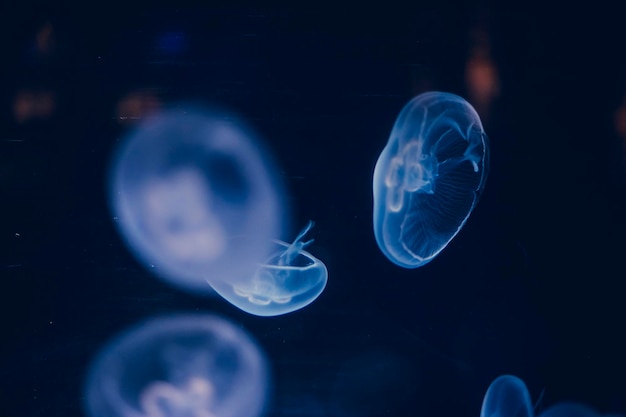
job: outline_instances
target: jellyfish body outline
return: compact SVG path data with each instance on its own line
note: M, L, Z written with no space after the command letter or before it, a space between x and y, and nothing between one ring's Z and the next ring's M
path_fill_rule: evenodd
M378 158L373 174L373 224L376 241L383 254L396 265L406 268L417 268L433 260L462 229L481 196L488 173L489 157L488 139L478 115L468 102L454 94L438 92L428 92L415 97L403 108L394 124L389 140Z
M530 395L524 382L518 377L511 375L501 375L492 382L486 392L482 404L480 417L535 417Z
M219 294L232 304L249 313L260 316L275 316L289 313L300 309L310 304L323 292L328 280L328 270L323 262L304 249L313 242L313 238L307 241L302 240L315 223L311 220L302 230L291 244L278 240L273 240L274 248L264 263L259 264L254 274L246 281L231 283L222 280L212 281L207 281Z
M207 314L178 314L149 319L128 329L107 343L100 351L92 362L86 375L84 393L84 409L89 417L175 417L182 416L205 417L221 416L240 417L259 417L265 408L270 380L265 356L254 339L243 330L223 318Z
M183 106L179 109L167 109L148 118L124 138L111 159L109 174L109 200L116 227L134 256L154 274L168 283L188 292L209 294L213 293L205 280L216 278L235 280L249 276L270 252L270 239L282 235L284 227L289 223L288 209L283 198L283 184L279 179L274 161L258 136L238 117L222 109Z
M519 378L515 376L505 374L498 377L489 385L484 397L481 409L480 417L534 417L539 403L543 395L543 390L536 405L533 407L528 389L524 382ZM602 415L592 408L584 404L571 401L563 401L555 404L547 408L538 414L537 417L602 417ZM625 416L617 414L608 414L604 417L625 417Z

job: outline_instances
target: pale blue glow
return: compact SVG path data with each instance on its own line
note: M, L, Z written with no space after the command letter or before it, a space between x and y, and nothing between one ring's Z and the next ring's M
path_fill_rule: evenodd
M512 375L502 375L494 380L490 385L485 395L482 406L481 413L481 417L534 417L535 413L531 402L531 398L527 388L522 380ZM593 409L583 404L572 402L561 402L548 408L544 411L538 414L538 417L603 417ZM604 417L624 417L626 416L615 414L608 414Z
M265 358L254 341L238 327L223 319L208 315L180 315L149 320L127 331L107 345L98 355L89 370L85 386L84 405L88 417L257 417L262 414L266 401L269 380Z
M416 268L429 262L442 251L460 230L476 205L485 183L488 166L488 147L487 138L478 115L471 105L462 98L452 94L439 92L429 92L417 96L404 107L394 125L389 139L376 164L373 181L374 214L373 218L375 235L378 246L390 261L405 268Z
M110 199L116 225L131 250L147 268L172 284L189 291L198 292L213 292L205 281L221 279L234 283L249 278L271 251L271 240L281 236L287 214L282 199L282 187L275 174L276 169L257 138L241 121L231 115L213 111L184 111L170 110L152 117L126 138L113 160L110 179Z
M515 376L509 375L502 375L494 380L489 387L484 398L481 411L481 417L533 417L534 413L530 395L523 381Z
M272 253L264 263L259 266L255 273L251 275L249 280L235 283L219 280L213 280L209 281L212 287L229 302L246 312L260 316L274 316L289 313L307 306L319 296L326 286L328 274L325 264L303 249L314 240L302 242L305 235L315 224L311 221L298 235L293 243L289 244L281 241L274 241L274 248Z

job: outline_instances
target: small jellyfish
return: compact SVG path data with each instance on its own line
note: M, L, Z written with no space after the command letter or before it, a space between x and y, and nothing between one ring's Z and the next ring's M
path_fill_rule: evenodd
M533 417L534 413L530 395L523 381L515 376L509 375L502 375L494 380L490 385L485 395L482 406L481 413L481 417Z
M512 375L502 375L494 380L490 385L485 395L482 406L481 413L481 417L533 417L535 412L531 403L531 398L526 386L522 380ZM538 417L602 417L602 415L593 409L583 404L574 402L561 402L550 407L538 414ZM619 414L608 414L604 417L626 417Z
M439 92L429 92L417 96L406 105L396 120L388 142L376 163L373 180L373 219L375 236L378 246L388 259L399 266L407 268L417 268L429 262L446 247L463 226L477 203L485 184L488 167L488 142L479 117L470 104L460 97L452 94Z
M89 369L85 386L84 406L88 416L93 417L257 417L262 414L266 401L269 380L265 358L254 341L239 328L221 318L208 315L180 315L169 317L152 319L126 332L104 348Z
M270 240L281 235L286 216L282 199L282 187L275 174L275 168L259 142L240 120L224 113L168 110L150 117L126 138L113 161L110 173L110 200L117 226L129 247L141 262L163 279L183 289L194 292L212 292L205 280L220 279L235 281L253 274L258 264L266 258L271 248Z
M323 262L303 249L313 241L313 239L303 242L304 235L313 227L314 223L310 221L291 244L280 241L274 240L274 250L264 263L260 264L251 278L245 281L233 282L218 280L208 281L213 288L229 302L246 312L260 316L274 316L289 313L307 306L319 296L326 286L328 274L327 270Z

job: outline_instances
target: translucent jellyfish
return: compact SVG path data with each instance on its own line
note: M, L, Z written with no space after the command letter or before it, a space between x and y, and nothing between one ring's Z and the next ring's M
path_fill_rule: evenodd
M218 278L234 282L251 276L259 263L266 259L271 249L270 241L281 234L286 214L283 210L282 188L274 174L275 169L258 140L239 120L225 113L169 110L150 118L126 138L113 161L110 177L110 200L118 228L130 248L140 261L165 280L186 290L197 292L212 292L205 280Z
M269 382L265 358L254 341L238 327L218 317L207 315L182 315L150 320L128 331L106 346L99 354L88 372L85 388L84 405L89 417L256 417L262 414L266 400Z
M523 381L515 376L509 375L502 375L494 380L489 387L484 398L481 411L481 417L533 417L534 413L530 395Z
M502 375L494 380L489 387L484 398L481 411L481 417L533 417L535 414L531 401L530 395L524 382L515 376L507 375ZM538 414L538 417L601 417L602 415L584 404L572 402L561 402L548 408L544 411ZM617 414L608 414L604 417L625 417L625 416Z
M443 250L464 225L475 206L484 187L488 166L488 142L479 117L470 104L460 97L452 94L439 92L429 92L417 96L405 106L396 120L388 142L378 160L374 171L373 186L374 213L373 218L375 235L378 246L388 259L401 267L416 268L429 262Z
M314 240L303 242L304 235L315 225L311 220L291 244L275 240L273 250L265 262L259 265L256 271L247 281L233 282L218 280L209 281L212 287L229 302L248 313L260 316L274 316L289 313L307 306L319 296L326 286L328 274L324 263L303 249Z

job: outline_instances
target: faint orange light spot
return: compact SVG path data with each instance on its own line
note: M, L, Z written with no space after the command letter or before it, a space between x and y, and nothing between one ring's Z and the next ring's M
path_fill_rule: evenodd
M22 90L17 93L13 103L13 111L15 119L19 123L23 123L33 119L44 119L48 118L54 113L56 105L54 93L47 91L40 91Z
M122 124L130 124L134 123L159 109L161 106L161 101L156 94L145 90L141 90L139 91L131 92L119 100L116 107L116 119Z
M477 54L468 60L466 68L466 80L470 95L473 101L480 107L487 108L493 99L499 95L500 89L498 71L490 58L486 56L481 56Z
M43 55L51 54L55 48L55 44L54 29L51 23L47 21L38 32L36 36L36 48L39 53Z
M465 80L468 91L469 99L476 108L481 117L487 117L493 100L499 96L500 92L500 82L498 70L491 56L490 49L490 40L487 30L480 24L471 31L470 35L472 43L465 69Z

